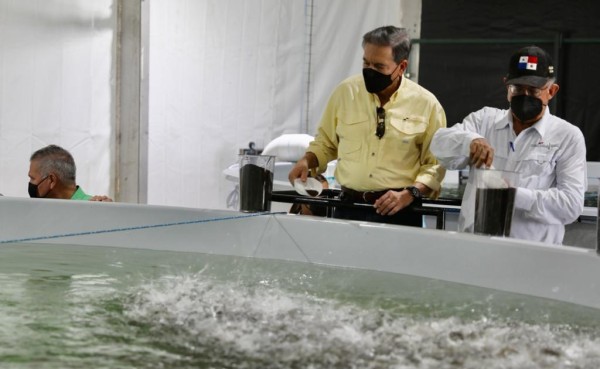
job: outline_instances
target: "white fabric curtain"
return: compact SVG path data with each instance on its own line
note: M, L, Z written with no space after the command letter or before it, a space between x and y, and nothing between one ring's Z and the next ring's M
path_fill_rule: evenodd
M420 22L420 1L382 0L152 0L150 10L149 172L148 185L148 203L209 208L224 208L233 184L225 180L222 171L237 160L238 151L253 141L259 149L283 133L306 133L314 135L323 109L334 86L343 79L361 71L362 59L361 39L365 32L382 25L408 26ZM402 19L405 7L418 8L418 19Z
M58 144L73 153L77 168L77 181L87 193L113 195L112 181L114 157L111 153L113 117L114 79L114 41L116 25L116 13L113 0L0 0L0 192L8 196L27 196L29 157L36 150L49 144Z
M150 5L148 203L224 209L233 184L225 179L222 171L237 160L237 152L252 140L259 149L284 133L306 133L314 135L321 113L333 87L345 77L360 72L362 52L360 42L363 33L378 26L388 24L411 26L420 22L419 18L404 19L408 8L420 8L420 0L150 0ZM72 152L78 168L77 181L88 193L114 196L116 56L117 0L0 0L0 193L10 196L27 196L27 174L31 152L49 144L58 144Z

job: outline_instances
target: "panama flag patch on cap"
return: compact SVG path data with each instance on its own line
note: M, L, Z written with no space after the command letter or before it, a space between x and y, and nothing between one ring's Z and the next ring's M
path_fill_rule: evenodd
M537 56L521 56L519 60L518 69L537 70L537 66L538 58Z

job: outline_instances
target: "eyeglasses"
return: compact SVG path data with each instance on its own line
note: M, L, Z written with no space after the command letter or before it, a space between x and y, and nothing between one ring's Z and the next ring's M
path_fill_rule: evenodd
M385 111L382 107L377 107L377 119L376 136L380 139L384 136L385 132Z
M45 177L37 183L37 187L38 186L43 182L51 176L49 175L48 175Z
M527 94L527 95L536 97L540 97L540 96L542 92L550 87L550 85L546 86L547 87L538 88L530 86L522 85L512 85L512 84L507 86L511 95L516 96L523 95Z

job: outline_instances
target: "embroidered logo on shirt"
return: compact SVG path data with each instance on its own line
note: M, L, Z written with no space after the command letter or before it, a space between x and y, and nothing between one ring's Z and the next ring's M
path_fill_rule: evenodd
M537 70L537 64L538 60L537 56L521 56L519 60L518 67L518 69L535 70Z
M554 148L558 148L559 146L558 144L544 143L544 141L540 141L536 144L532 144L531 147L536 148L545 148L548 150L550 150Z

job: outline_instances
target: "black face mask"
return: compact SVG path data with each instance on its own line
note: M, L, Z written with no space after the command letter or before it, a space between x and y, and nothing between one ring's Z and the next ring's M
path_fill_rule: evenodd
M370 68L363 68L363 76L365 83L366 88L368 92L373 93L377 93L383 90L389 86L393 83L392 76L396 69L392 73L388 75L382 73Z
M543 107L543 103L541 99L532 96L526 95L520 95L511 97L510 107L513 114L522 122L530 121L539 115L542 111Z
M39 194L38 188L39 184L40 184L49 177L45 177L45 178L41 180L38 184L34 184L30 182L28 184L28 192L30 197L33 198L39 198L41 197Z

